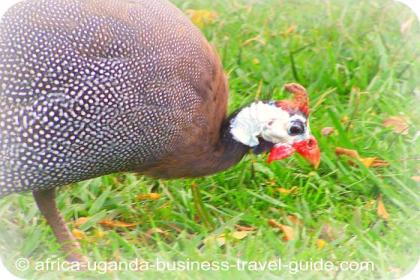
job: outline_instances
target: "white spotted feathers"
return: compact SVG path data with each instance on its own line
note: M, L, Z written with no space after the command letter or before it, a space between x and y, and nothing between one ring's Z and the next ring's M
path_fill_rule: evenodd
M180 140L183 128L193 121L193 115L202 98L195 91L201 77L211 66L202 47L204 39L201 34L178 9L165 0L148 1L78 0L26 0L12 7L0 21L0 196L15 192L44 189L55 187L113 172L132 170L155 162L172 151L174 142Z

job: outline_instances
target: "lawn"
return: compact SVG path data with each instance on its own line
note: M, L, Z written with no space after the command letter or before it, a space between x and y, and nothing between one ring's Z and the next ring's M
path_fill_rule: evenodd
M301 0L227 1L217 0L179 1L175 4L190 15L219 53L229 79L230 91L229 112L255 100L280 99L289 97L281 88L287 82L299 82L309 90L311 101L311 128L322 149L321 166L316 170L297 156L268 165L266 155L248 155L236 166L224 172L204 178L175 180L156 180L133 174L110 175L61 188L56 202L91 261L122 261L143 260L221 262L280 260L284 263L330 261L337 265L344 261L358 265L369 263L368 269L323 271L283 269L258 271L234 269L179 271L106 272L100 278L109 279L237 279L317 278L340 279L393 279L404 275L413 268L419 256L419 182L420 171L419 138L420 100L419 74L420 26L411 12L401 4L392 1L342 0L327 1ZM19 257L28 257L32 263L62 256L51 230L39 213L30 194L15 194L0 200L0 252L6 266L17 275L30 279L57 279L99 276L92 272L72 273L16 271L14 263ZM336 154L336 147L357 150L359 159ZM385 126L392 120L396 120L397 127ZM373 158L377 159L371 167L367 158ZM327 135L325 127L332 127Z

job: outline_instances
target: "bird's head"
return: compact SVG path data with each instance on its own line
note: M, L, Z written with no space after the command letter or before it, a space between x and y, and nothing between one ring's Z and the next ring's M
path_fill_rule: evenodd
M285 90L293 94L294 98L291 100L285 100L266 102L256 102L247 107L243 108L231 121L230 126L230 131L234 139L252 148L255 153L259 153L270 150L268 161L280 160L288 157L297 152L313 165L318 168L320 160L320 152L317 141L311 134L309 124L309 115L308 96L305 88L295 83L285 84Z

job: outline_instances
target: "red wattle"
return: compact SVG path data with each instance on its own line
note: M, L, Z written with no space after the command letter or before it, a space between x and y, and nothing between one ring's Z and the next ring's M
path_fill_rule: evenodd
M292 146L286 145L282 145L280 146L274 146L271 150L268 158L268 162L270 163L275 160L281 160L290 156L295 152L295 150Z

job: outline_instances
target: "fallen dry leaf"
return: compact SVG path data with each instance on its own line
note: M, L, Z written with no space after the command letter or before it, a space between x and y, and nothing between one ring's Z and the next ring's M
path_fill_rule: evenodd
M371 165L371 167L380 167L389 166L389 162L385 161L381 159L375 158L375 159Z
M359 158L359 159L365 166L369 168L370 167L379 167L388 166L389 164L389 163L383 160L379 159L376 157L369 157L367 158Z
M345 124L349 123L350 119L349 116L346 115L344 116L340 119L341 123Z
M325 127L321 130L321 134L324 136L328 136L335 132L335 129L332 127Z
M298 192L298 187L296 186L294 186L290 189L288 189L280 187L275 190L279 192L282 194L286 195L290 194L294 194Z
M160 198L162 196L158 193L150 193L146 194L141 194L137 195L136 199L137 198L139 200L156 200Z
M249 231L235 231L233 232L229 235L235 239L240 240L246 237L247 235L248 237Z
M323 249L327 243L324 239L317 239L316 241L316 245L318 249Z
M73 224L75 227L79 227L87 222L90 219L87 217L81 217L77 219L73 222Z
M98 223L101 224L101 225L113 228L130 228L135 227L138 225L135 223L129 223L121 221L115 220L104 219Z
M153 234L159 234L166 237L170 234L168 232L161 229L157 227L154 228L152 228L148 230L147 231L145 234L148 238L151 238Z
M273 219L269 219L268 222L268 224L272 227L280 229L284 234L284 235L283 239L287 241L293 240L294 238L294 232L293 228L280 223L279 223Z
M77 229L73 229L72 232L72 234L77 240L86 239L86 234L82 231Z
M186 10L187 15L188 15L193 23L197 26L201 28L208 24L214 23L218 16L218 14L212 11L201 9L197 10L191 9L187 9L189 10Z
M228 234L223 233L217 236L212 235L204 239L203 243L207 244L211 242L216 242L218 246L222 246L226 244L226 240L227 238L231 238L236 240L240 240L243 239L248 236L251 232L252 231L233 231L235 232L227 233Z
M297 25L293 24L286 29L288 30L284 30L286 31L280 33L281 35L286 36L287 36L296 32L297 28Z
M367 209L369 209L373 208L376 202L376 201L372 199L368 201L367 201L364 207Z
M367 158L359 158L359 162L360 160L366 167L370 167L374 162L376 159L376 157L369 157Z
M245 46L246 46L253 42L257 42L262 45L266 45L266 43L264 39L259 35L256 36L251 38L250 38L246 40L240 45Z
M388 118L383 121L383 125L386 127L388 127L392 128L395 133L398 133L403 135L407 135L409 126L408 123L408 118L401 116L393 116Z
M95 237L99 239L103 238L105 236L105 232L101 230L97 229L94 234Z
M301 221L296 215L288 215L287 218L290 222L296 225L300 225L299 226L303 225L302 219Z
M413 176L410 178L416 182L420 182L420 176Z
M268 180L267 183L267 185L272 186L276 186L277 184L278 183L274 180Z
M360 157L357 151L355 150L348 149L340 147L336 147L336 155L345 155L352 158L359 159Z
M382 199L382 195L379 195L377 199L377 215L381 218L385 220L388 220L389 218L389 214L386 209Z
M256 228L251 226L247 226L236 224L235 227L236 228L240 231L255 231L256 229Z
M312 171L308 173L308 177L314 177L318 176L318 173L314 171Z
M226 244L226 239L224 235L219 236L215 236L211 235L211 236L206 237L203 241L204 244L208 245L216 243L217 246L220 247Z
M159 205L158 209L162 209L167 208L171 205L171 201L168 201L166 202L160 206Z
M390 164L389 163L383 160L376 157L369 157L365 158L361 157L357 151L356 150L348 149L340 147L336 147L336 155L340 156L343 155L347 156L351 158L359 160L362 164L368 168L371 167L380 167L387 166ZM351 164L354 164L354 162L350 161Z

